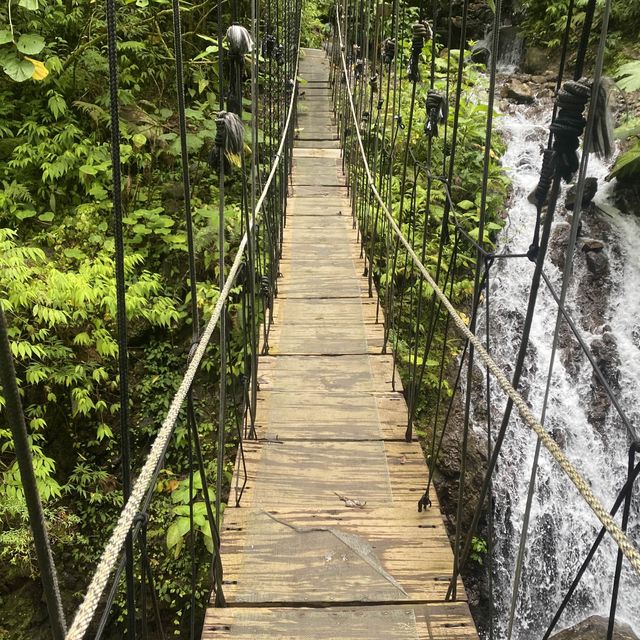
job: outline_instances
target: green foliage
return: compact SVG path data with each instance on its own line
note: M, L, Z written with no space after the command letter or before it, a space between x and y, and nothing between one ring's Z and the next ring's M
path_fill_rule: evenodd
M329 10L333 3L331 0L303 0L301 24L301 47L320 48L326 33L326 25L328 21Z
M640 60L631 60L619 66L615 74L618 86L623 90L628 92L640 90Z
M635 136L635 143L617 158L609 174L608 178L633 179L640 175L640 137Z
M7 574L7 580L17 576L28 576L35 579L39 573L29 525L27 508L24 499L21 495L10 496L6 494L0 493L0 561ZM63 546L69 544L77 538L77 531L80 521L77 515L62 507L52 508L46 507L45 512L50 538L55 546Z
M484 557L486 554L488 549L486 540L480 537L474 536L472 537L470 557L472 561L478 563L476 564L482 565L484 561Z
M38 0L19 0L17 7L13 8L9 0L6 9L0 10L0 24L5 23L8 28L0 28L0 67L9 78L16 82L23 82L27 80L40 81L47 77L49 71L42 62L31 57L42 53L46 45L45 39L39 34L30 32L19 33L15 31L11 13L13 9L28 19L28 13L38 9Z
M636 180L640 174L640 119L632 118L616 130L616 138L623 141L624 150L617 158L607 179L616 178L623 180ZM618 86L624 91L630 92L640 90L640 60L632 60L621 64L615 74Z
M523 0L519 12L522 17L522 26L525 34L530 41L554 49L560 46L566 23L569 0L554 0L550 2L543 0ZM625 45L634 43L637 35L638 24L640 23L640 3L623 0L613 0L609 28L609 32L606 44L608 57L611 62L621 51ZM575 0L574 11L571 25L573 42L576 42L585 20L586 15L585 10L589 0ZM593 26L590 33L590 50L593 51L599 37L604 5L604 0L597 0Z
M61 558L62 587L66 598L77 598L123 505L118 427L119 412L114 247L112 228L110 130L104 3L90 1L13 0L0 6L0 260L0 300L8 320L20 391L30 432L36 478L49 521L56 558ZM119 87L126 286L132 400L130 425L134 472L140 467L185 369L191 336L182 181L176 105L171 9L164 0L140 0L119 6ZM209 5L181 3L184 23L185 82L194 233L197 247L198 302L201 318L208 316L218 297L217 229L217 181L206 161L215 136L215 115L218 109L217 45L213 41ZM189 501L174 503L171 483L189 484L186 427L181 420L154 498L148 535L155 578L165 615L179 627L189 614L190 555L167 548L166 525L183 517ZM34 577L35 568L21 485L0 389L0 561L12 570L0 578L0 590L8 587L10 581ZM214 429L204 416L215 415L216 347L212 345L195 388L195 406L202 437ZM199 606L206 603L210 538L202 526L202 496L196 488L194 532L186 532L181 520L182 545L193 537L203 570L198 574ZM227 177L226 254L232 258L240 238L241 175ZM245 371L241 340L244 328L238 295L233 291L230 304L231 368L236 377ZM206 460L215 460L214 438L202 438ZM230 23L229 7L222 19Z

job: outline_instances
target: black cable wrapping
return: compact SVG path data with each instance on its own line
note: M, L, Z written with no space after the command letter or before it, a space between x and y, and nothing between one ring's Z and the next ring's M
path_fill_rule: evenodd
M579 139L583 132L586 125L586 120L583 115L584 109L589 100L591 93L591 89L585 81L568 81L564 83L556 98L556 104L558 108L558 113L549 128L554 135L553 149L556 156L556 170L559 176L566 182L570 182L579 167L577 152L580 143Z
M556 170L556 155L554 150L548 148L544 150L543 159L539 181L534 193L535 202L537 211L536 223L532 242L527 252L528 259L533 262L537 260L539 248L539 240L541 217L542 210L547 200Z
M426 110L428 118L425 124L425 133L431 137L438 137L438 125L446 121L448 114L448 102L446 96L437 90L429 89L426 100Z
M425 44L425 40L431 36L431 31L427 22L417 22L412 25L412 37L411 54L409 60L407 71L408 77L410 81L415 83L420 81L419 61Z
M396 53L396 43L395 39L391 38L387 38L383 43L383 52L382 57L384 64L391 65L395 57Z

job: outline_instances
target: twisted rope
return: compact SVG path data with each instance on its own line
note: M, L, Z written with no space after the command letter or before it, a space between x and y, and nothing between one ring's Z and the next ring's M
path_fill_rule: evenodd
M210 319L198 342L181 384L172 401L169 409L130 495L99 561L84 598L77 610L72 624L64 640L82 640L98 607L103 592L118 560L128 534L134 524L144 497L153 478L155 469L162 461L181 409L198 370L226 302L242 264L249 237L254 225L252 221L249 229L244 233L226 280ZM295 90L291 95L288 108L288 112L279 147L274 159L270 173L255 207L256 214L261 210L283 155L294 110L294 103L296 95ZM296 60L295 79L298 75L299 55Z
M472 344L483 363L494 376L500 387L513 402L525 424L536 433L545 447L556 462L575 486L593 512L614 540L636 572L640 575L640 553L627 536L615 522L602 504L592 491L587 482L536 418L524 400L486 350L481 340L470 330L444 293L423 264L400 229L377 190L368 163L358 125L350 84L347 77L347 95L363 164L369 186L386 217L390 226L404 246L416 266L447 310L459 332ZM342 47L342 37L339 21L337 25L339 41ZM341 59L345 74L347 75L345 59L341 49Z

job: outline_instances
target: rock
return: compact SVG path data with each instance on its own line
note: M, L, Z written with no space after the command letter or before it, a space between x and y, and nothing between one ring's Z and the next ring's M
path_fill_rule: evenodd
M595 276L602 277L609 273L609 261L607 255L601 251L588 251L586 254L586 261L588 270Z
M528 200L531 204L536 205L536 193L537 187L535 187L528 196ZM548 202L548 192L545 198L543 205L546 206Z
M461 469L461 457L464 417L464 393L460 392L456 394L448 428L443 436L441 451L437 461L437 472L434 479L445 518L453 525L449 532L453 533L457 511L458 494ZM463 529L469 529L477 502L487 463L487 451L486 442L471 428L468 435L467 464L464 487L464 503L462 513ZM481 422L486 419L486 402L482 402L485 382L483 374L478 368L474 368L472 380L472 392L474 412L472 418Z
M473 47L471 51L471 58L473 62L481 64L488 65L490 57L490 49L481 42L477 42Z
M564 222L556 224L552 230L548 248L549 258L553 264L562 269L564 265L567 247L569 242L571 228L569 224Z
M584 238L582 242L582 248L581 246L583 252L598 252L603 250L605 246L604 242L596 239L590 238Z
M631 333L632 339L633 344L639 349L640 349L640 325L635 325L633 328Z
M540 85L544 84L547 80L546 76L542 75L535 75L531 76L531 81L536 84L540 84Z
M597 178L593 177L588 177L585 181L584 191L582 198L582 209L586 208L591 202L597 191L598 185ZM569 189L565 201L565 205L568 210L573 210L575 205L576 193L577 185L572 185Z
M578 227L578 236L581 236L582 234L583 221L582 218L579 220ZM573 215L567 215L566 217L566 221L571 225L573 225Z
M619 368L620 362L616 343L611 333L607 333L591 342L590 348L603 377L615 393L619 389ZM589 422L604 438L608 437L605 428L607 416L611 407L611 400L604 386L596 375L594 370L591 380L591 389L587 415Z
M550 640L602 640L607 637L608 619L594 615L579 623L552 636ZM613 640L640 640L638 637L628 625L620 623L616 623L614 629Z
M612 333L608 332L602 335L602 338L595 338L590 345L590 349L596 361L598 367L602 373L606 381L615 389L618 385L620 360L616 341Z
M542 75L547 69L549 62L549 56L547 51L540 47L532 46L528 46L524 54L522 62L522 67L525 72L535 75Z
M559 428L554 428L551 433L551 435L555 442L559 445L561 449L565 449L566 445L566 434L564 430Z
M505 87L505 96L519 104L530 104L534 102L534 97L531 88L526 84L517 79L513 78Z
M618 208L625 212L640 216L640 184L635 178L631 178L625 181L617 179L615 184L614 191L615 203Z

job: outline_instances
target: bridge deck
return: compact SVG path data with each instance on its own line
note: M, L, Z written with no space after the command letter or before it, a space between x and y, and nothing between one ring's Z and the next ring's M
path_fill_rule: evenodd
M328 80L328 65L320 51L308 50L300 68L305 79L294 165L292 195L289 204L275 321L269 340L269 355L261 358L259 372L258 441L245 442L249 481L240 509L230 505L225 512L222 532L227 609L208 609L202 638L356 639L368 640L478 638L466 601L444 603L453 557L436 499L430 511L419 514L416 507L427 471L419 442L405 443L406 406L398 379L392 389L392 357L380 354L384 328L376 320L376 300L369 298L343 179ZM464 598L462 584L457 591Z

